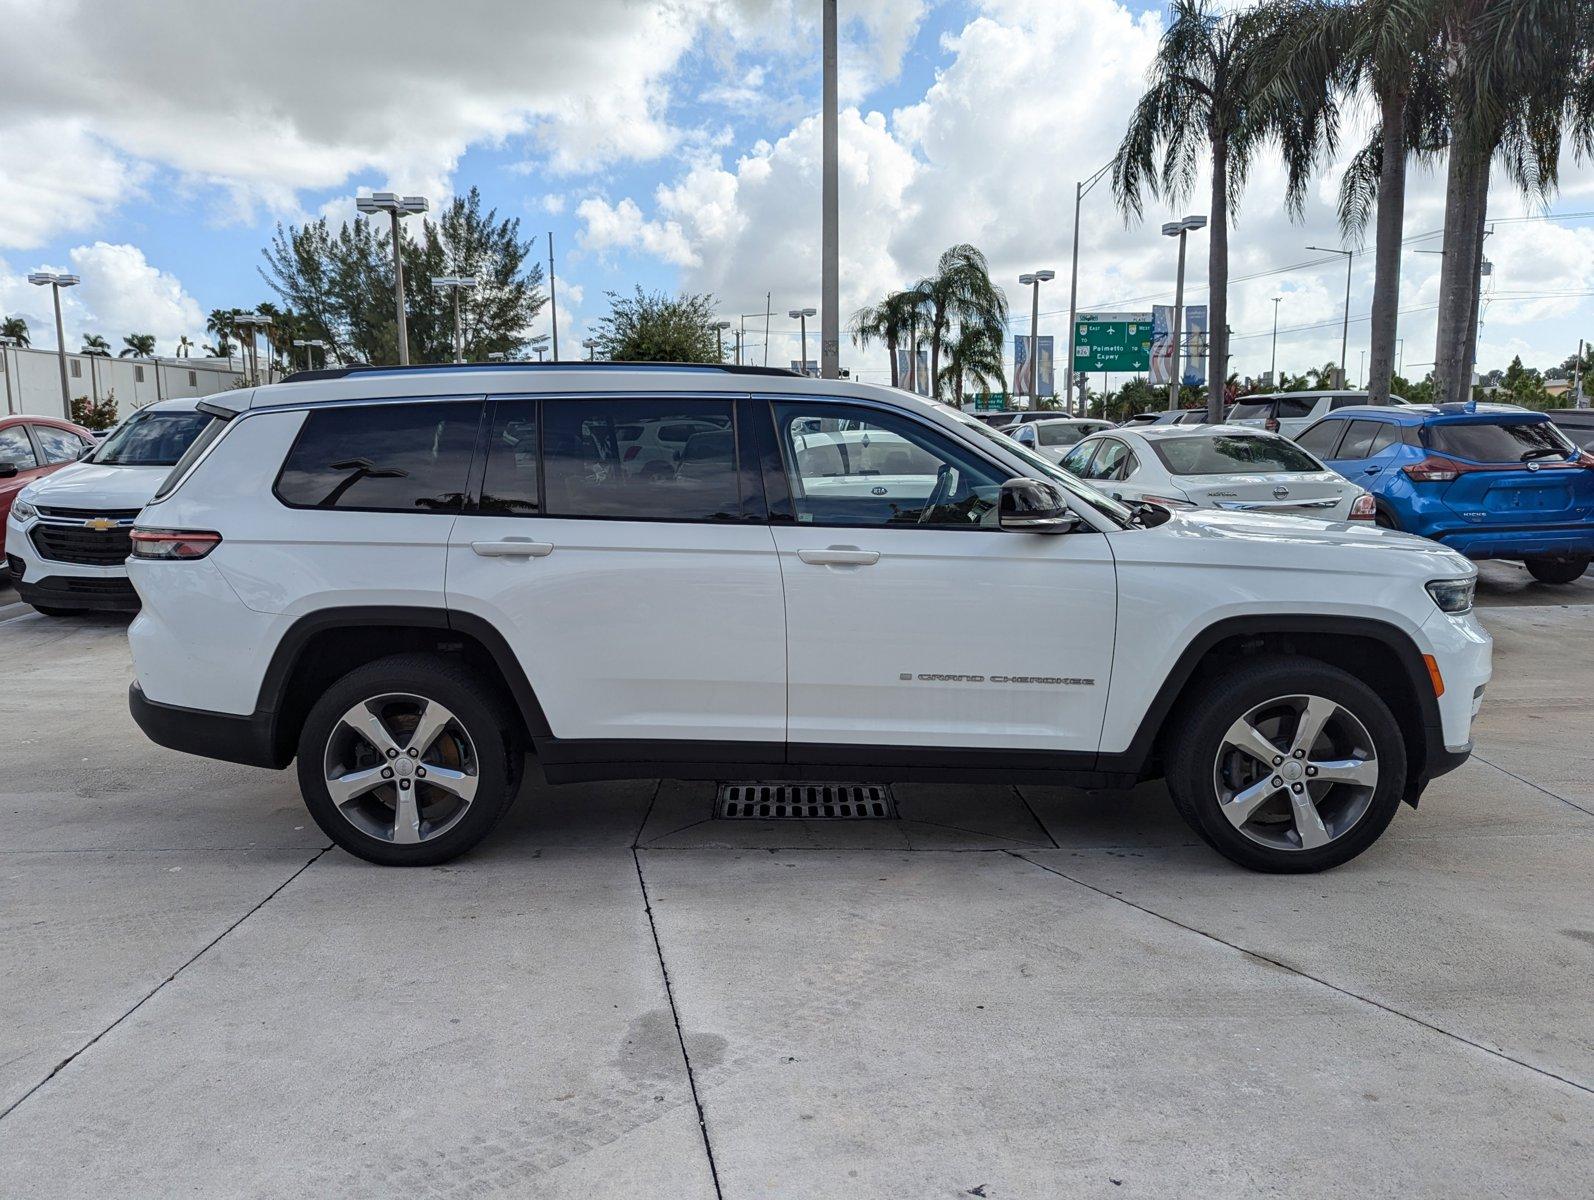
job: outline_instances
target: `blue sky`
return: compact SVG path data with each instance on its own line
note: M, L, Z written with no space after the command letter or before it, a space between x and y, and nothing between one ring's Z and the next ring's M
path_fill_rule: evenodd
M168 353L179 334L200 337L203 312L271 297L257 270L275 222L352 216L356 190L420 191L438 201L473 184L545 254L549 229L557 240L565 353L604 309L603 291L644 287L714 292L726 316L774 305L772 362L797 355L786 308L817 304L817 11L814 0L457 0L448 13L457 37L439 37L435 7L412 0L329 6L309 0L241 0L228 24L253 31L248 42L216 37L214 11L192 0L127 5L111 0L0 0L9 36L0 56L0 311L27 315L41 344L54 343L39 293L20 278L41 264L84 276L69 308L69 336L154 331ZM969 240L986 250L1016 309L1028 310L1015 275L1045 265L1066 276L1073 182L1111 155L1155 44L1162 9L1103 0L843 1L843 307L849 310L926 272L943 246ZM1231 292L1237 370L1266 370L1273 295L1283 295L1280 364L1296 371L1338 356L1343 277L1336 265L1261 273L1315 258L1302 247L1338 243L1331 212L1337 167L1332 163L1302 225L1284 219L1277 166L1264 160L1255 169L1234 238ZM1506 219L1488 245L1497 264L1480 356L1487 367L1518 353L1542 366L1570 351L1594 314L1584 281L1594 266L1594 219L1545 220L1502 184L1490 212ZM1127 229L1103 187L1087 201L1081 247L1081 308L1172 297L1172 254L1154 231L1173 207ZM1407 363L1430 360L1437 260L1405 255ZM1415 172L1407 231L1436 228L1442 213L1442 174ZM1553 213L1594 211L1594 170L1568 162ZM1066 335L1062 284L1042 293L1043 333ZM1356 261L1352 318L1370 305L1370 255ZM882 356L846 347L843 357L867 378L885 376ZM1189 287L1199 301L1205 246L1192 243ZM1349 360L1355 376L1366 322L1353 322ZM1204 211L1199 190L1182 208ZM72 73L49 70L72 55Z

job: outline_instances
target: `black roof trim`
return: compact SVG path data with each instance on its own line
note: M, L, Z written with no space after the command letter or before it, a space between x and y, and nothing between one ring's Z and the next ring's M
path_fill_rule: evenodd
M573 370L598 372L642 370L666 370L684 372L718 372L723 374L800 378L799 373L785 368L730 364L675 363L671 362L558 361L552 362L455 363L393 365L371 365L363 364L334 368L300 371L288 375L282 382L300 382L341 379L356 375L429 373L439 371L461 372L514 370L519 371Z

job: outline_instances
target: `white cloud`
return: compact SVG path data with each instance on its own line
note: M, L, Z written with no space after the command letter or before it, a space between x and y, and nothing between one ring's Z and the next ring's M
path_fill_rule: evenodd
M154 334L160 355L174 354L179 336L186 335L198 342L203 333L204 317L199 305L175 277L149 263L140 249L132 245L97 242L73 248L69 253L70 264L46 264L43 269L78 273L83 283L62 292L63 323L69 348L77 349L86 333L103 335L119 351L123 336L132 333ZM27 319L34 346L54 348L56 342L50 289L28 285L25 274L0 261L0 311Z
M601 198L591 197L577 205L576 212L584 227L579 240L582 247L602 253L621 248L636 249L670 264L681 266L696 266L699 260L679 223L673 220L645 220L638 205L628 197L613 206Z
M59 231L90 227L139 190L149 170L120 154L88 131L86 121L43 117L39 120L0 123L0 248L29 248L40 244Z

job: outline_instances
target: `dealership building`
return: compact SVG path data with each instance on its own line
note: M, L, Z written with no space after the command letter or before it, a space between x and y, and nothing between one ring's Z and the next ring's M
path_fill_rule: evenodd
M71 397L101 401L114 397L119 416L160 400L209 395L243 385L246 377L241 361L216 358L117 358L100 355L67 354L67 382ZM59 357L56 351L8 345L0 347L0 415L30 414L69 418L62 394Z

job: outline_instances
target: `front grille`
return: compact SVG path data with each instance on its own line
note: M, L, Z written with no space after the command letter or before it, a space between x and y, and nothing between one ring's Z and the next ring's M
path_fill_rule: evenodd
M42 517L79 521L97 518L107 518L121 522L130 523L136 519L142 509L87 509L41 506L36 508Z
M721 783L717 796L714 815L719 819L895 819L898 815L894 798L889 787L881 784L800 782L796 783L754 783Z
M41 588L73 595L130 596L135 594L132 585L126 578L88 578L68 576L53 576L38 581Z
M42 521L35 526L30 535L33 545L42 557L48 560L94 566L112 566L122 564L131 554L131 526L100 531L70 524L59 524Z

